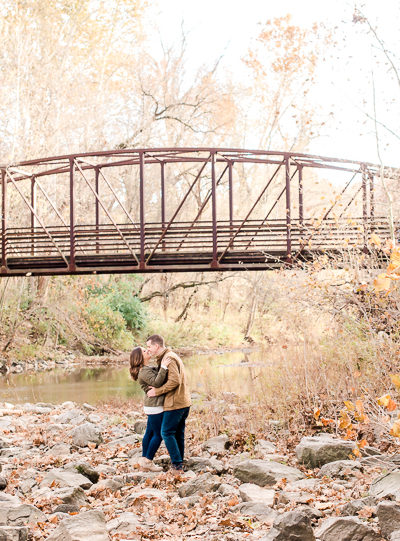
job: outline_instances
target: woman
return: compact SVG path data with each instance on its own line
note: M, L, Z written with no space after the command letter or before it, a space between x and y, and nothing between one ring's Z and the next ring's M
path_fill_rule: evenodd
M157 466L153 463L153 459L162 441L161 432L161 427L164 409L163 407L165 394L155 397L148 397L147 394L148 387L159 387L165 383L168 373L168 367L170 360L163 361L160 368L149 365L151 356L146 350L140 347L136 347L131 353L130 358L130 376L136 381L138 381L145 393L144 406L144 412L147 416L147 425L144 437L142 443L142 457L138 462L143 470L157 472L163 469Z

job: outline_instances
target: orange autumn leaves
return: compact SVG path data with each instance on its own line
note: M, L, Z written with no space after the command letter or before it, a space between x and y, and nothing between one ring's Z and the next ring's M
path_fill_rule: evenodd
M390 254L390 262L385 272L378 275L374 281L374 292L379 293L384 292L388 293L397 287L397 283L400 279L400 248L393 245L391 241L387 241L383 244L379 236L374 233L370 238L370 243L388 255Z

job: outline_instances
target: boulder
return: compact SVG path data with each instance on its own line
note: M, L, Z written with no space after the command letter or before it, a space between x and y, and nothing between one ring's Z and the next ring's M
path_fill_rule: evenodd
M0 526L0 541L28 541L28 537L29 531L27 527L21 526Z
M63 504L76 506L78 508L87 504L88 500L85 492L82 488L78 487L64 487L66 488L61 488L54 491L54 496L62 500Z
M147 426L147 420L138 420L134 423L133 428L134 432L138 434L144 434L146 430Z
M93 484L97 483L100 477L99 472L94 469L91 465L85 462L76 462L69 465L66 469L76 472L88 478Z
M9 506L17 506L21 504L21 503L20 499L16 496L3 492L0 492L0 506L2 506L5 504Z
M24 526L29 523L46 522L46 515L40 510L33 505L23 504L17 506L4 503L6 504L0 505L0 525L17 526Z
M1 476L0 477L0 490L4 490L7 486L7 479L5 477Z
M330 462L323 465L318 473L318 477L324 477L337 478L344 479L355 474L355 472L363 471L363 467L359 462L352 460L337 460L339 461Z
M126 500L126 504L129 505L134 504L137 499L139 501L145 499L159 499L163 500L167 497L163 490L150 488L144 488L146 489L139 490L131 494Z
M52 418L54 423L66 424L78 425L86 420L86 414L81 411L82 410L76 409L71 409L64 412L59 415L56 415Z
M69 435L71 436L73 444L78 447L86 447L89 443L93 443L99 445L103 441L100 428L92 423L86 422L72 430Z
M262 503L268 506L273 506L275 494L275 490L271 489L267 489L251 483L244 483L239 488L239 494L244 502L255 502Z
M225 470L223 463L214 457L206 458L208 457L190 457L187 462L187 468L195 472L199 472L201 471L205 472L209 471L213 471L219 474L223 473Z
M373 496L369 496L364 498L350 501L339 508L340 512L342 516L355 516L362 509L366 507L376 507L376 500Z
M315 533L318 540L323 541L380 541L381 537L369 526L356 517L331 517L324 521L317 529Z
M253 517L257 520L274 520L278 515L277 511L276 511L269 506L259 502L244 502L230 508L233 512L237 512L244 516L248 516Z
M328 435L316 435L318 436L304 437L297 446L295 450L298 461L309 468L313 468L320 467L327 463L342 460L347 460L354 449L354 443L350 441L334 438Z
M268 541L314 541L315 539L310 519L306 514L300 511L290 511L285 513L284 513L276 518L273 523L273 527L268 534L263 540Z
M202 448L203 450L207 451L212 454L220 454L224 453L229 446L229 440L227 434L223 434L212 438L203 443Z
M400 505L394 502L390 501L383 501L378 504L377 509L377 514L381 531L384 537L388 537L394 532L399 529L400 523Z
M131 512L124 512L116 518L107 523L107 529L111 535L120 534L133 534L137 528L143 524L138 520L138 516Z
M48 454L52 455L53 456L63 456L71 454L71 446L65 443L58 443L49 449Z
M103 513L97 510L92 510L80 514L68 517L62 520L56 529L47 539L47 541L109 541L110 537L107 530L105 519Z
M400 499L400 470L395 470L397 471L390 472L375 478L372 482L369 492L370 495L379 498L383 498Z
M188 481L180 486L178 490L179 495L181 498L189 496L200 493L216 491L219 487L221 483L220 479L216 476L209 473L205 473Z
M303 473L297 469L272 461L268 461L256 459L250 459L239 463L234 467L233 474L244 483L254 483L260 486L272 486L277 482L284 478L288 481L296 481L304 478Z
M41 483L41 486L49 486L53 484L53 483L59 487L57 488L70 487L74 487L72 488L80 487L84 489L89 489L92 485L91 481L86 477L76 472L59 469L52 469L45 474Z
M59 513L69 514L70 513L79 513L80 507L76 505L72 504L59 504L54 510L54 514Z
M391 535L390 534L389 541L400 541L400 529L399 530L395 530Z

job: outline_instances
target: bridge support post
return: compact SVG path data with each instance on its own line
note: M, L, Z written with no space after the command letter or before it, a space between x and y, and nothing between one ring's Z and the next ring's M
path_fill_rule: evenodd
M7 209L7 183L6 176L4 168L1 173L2 191L1 214L2 237L1 246L2 244L1 267L1 272L3 273L7 271L7 261L6 244L7 240L6 233L7 221L6 217Z
M96 254L99 254L100 249L99 240L99 217L100 213L99 202L99 167L95 167L95 192L97 197L95 197L95 217L96 239Z
M229 175L228 179L229 187L229 213L230 233L230 239L232 239L233 229L233 169L233 164L230 160L229 165Z
M35 230L36 222L35 218L36 202L36 194L37 194L35 178L34 175L31 179L31 206L33 210L31 210L31 255L34 256L35 254Z
M291 210L290 177L290 160L289 156L285 156L285 171L286 209L286 261L289 265L292 261L291 254L292 249L291 228Z
M370 170L368 174L369 178L369 182L370 204L370 223L371 231L372 233L375 229L375 207L374 186L374 176L373 174Z
M140 164L140 191L139 195L140 213L140 255L139 268L144 269L146 265L145 262L145 228L144 205L144 153L140 152L139 160Z
M212 200L212 224L213 246L213 251L211 267L215 269L219 268L218 259L217 232L217 221L216 188L215 163L215 152L211 152L211 178Z
M164 233L165 227L165 173L165 162L161 162L161 187L160 185L161 191L161 217L162 229L162 233ZM163 239L162 244L162 250L164 253L166 246L165 242Z
M68 270L73 273L76 269L75 258L75 211L74 178L74 172L75 162L74 158L69 159L70 169L69 183L70 193L70 244L69 265Z
M362 164L362 201L363 223L363 252L366 253L368 252L368 224L367 191L367 177L366 168L365 164Z

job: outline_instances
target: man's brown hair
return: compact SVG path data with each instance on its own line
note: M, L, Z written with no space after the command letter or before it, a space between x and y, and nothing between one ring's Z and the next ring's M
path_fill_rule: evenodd
M165 342L163 337L157 334L154 334L147 338L147 341L149 341L153 343L154 344L156 344L163 348L165 347Z

